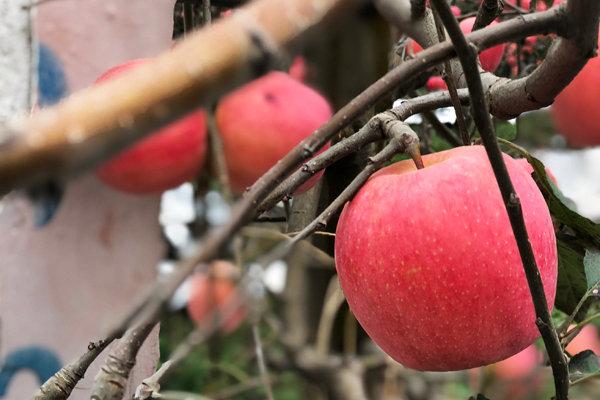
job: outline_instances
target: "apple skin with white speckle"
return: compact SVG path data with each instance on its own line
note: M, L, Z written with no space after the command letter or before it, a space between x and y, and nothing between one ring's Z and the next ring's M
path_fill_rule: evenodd
M511 356L526 348L539 336L533 304L519 254L502 198L483 146L469 146L423 156L425 168L417 171L412 161L401 161L377 172L344 208L336 230L335 259L340 281L351 309L370 337L387 353L406 367L420 370L441 371L468 369L493 363ZM508 170L521 202L526 225L549 305L554 303L557 278L557 247L551 218L543 197L523 163L504 155Z

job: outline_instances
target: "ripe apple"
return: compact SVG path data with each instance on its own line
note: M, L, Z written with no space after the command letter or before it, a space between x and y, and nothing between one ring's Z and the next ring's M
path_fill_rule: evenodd
M140 194L158 193L177 186L196 177L204 161L207 147L206 140L207 131L204 110L199 110L166 126L118 154L113 158L101 165L97 171L97 176L106 184L124 192ZM110 69L97 79L96 84L109 79L149 61L145 59L136 59L119 65Z
M412 161L401 161L383 169L372 176L353 199L345 206L338 223L335 244L335 259L340 282L352 311L371 338L390 356L409 368L434 371L461 370L494 363L511 356L526 348L539 336L533 304L519 254L503 201L483 146L468 146L423 156L425 168L417 171ZM549 305L553 305L557 279L557 249L551 217L543 197L524 164L504 154L505 162L520 200L527 228Z
M600 338L598 333L598 329L593 324L586 324L579 333L569 344L565 349L572 355L574 355L581 352L585 350L592 350L596 355L600 355Z
M500 63L504 54L505 48L505 44L501 44L489 48L485 50L480 53L480 59L482 68L486 71L492 72L496 70ZM475 22L476 17L470 17L465 19L460 22L460 27L464 34L470 33ZM497 21L494 21L489 25L492 26L498 23Z
M482 51L479 55L482 68L487 71L492 72L499 66L503 56L505 48L505 44L500 44ZM475 21L475 17L469 17L460 22L460 29L466 34L471 32L473 25ZM422 47L418 43L411 39L412 52L415 54L421 51ZM491 25L497 24L499 22L494 21Z
M236 266L227 261L219 260L213 262L210 267L213 275L211 278L207 273L197 273L192 277L190 295L188 299L188 313L190 317L199 327L208 328L214 322L213 318L218 317L214 311L229 315L222 323L221 329L225 334L234 331L243 321L246 313L244 309L240 308L232 312L230 307L236 307L234 302L239 301L237 290L234 280L235 276L240 274Z
M216 112L216 121L222 140L231 185L234 192L241 193L300 142L309 135L332 116L332 110L326 99L313 89L284 72L274 71L247 84L228 95L219 102ZM319 173L299 189L300 192L309 188L320 177Z
M596 114L600 108L600 62L600 58L596 57L589 60L580 72L573 80L556 98L551 108L553 118L556 124L558 132L563 135L571 146L577 147L594 146L600 144L600 120Z

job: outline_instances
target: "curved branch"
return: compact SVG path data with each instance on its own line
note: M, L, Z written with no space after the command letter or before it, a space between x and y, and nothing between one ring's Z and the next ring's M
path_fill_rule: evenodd
M90 398L92 400L121 400L124 394L131 369L135 366L137 353L156 324L152 323L139 326L130 330L121 338L110 352L105 363L101 368L95 379Z

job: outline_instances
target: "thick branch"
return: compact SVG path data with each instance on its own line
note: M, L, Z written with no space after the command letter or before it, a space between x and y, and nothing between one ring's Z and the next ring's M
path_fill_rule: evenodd
M64 367L43 384L33 398L35 400L66 400L70 395L77 384L83 377L88 368L91 364L106 347L112 341L108 340L100 340L96 342L90 342L85 353L75 361L69 364Z
M153 323L140 326L129 330L110 352L104 366L102 366L95 379L94 385L92 389L91 400L122 400L129 376L132 369L135 365L137 353L148 336L154 327Z
M553 370L556 392L556 398L560 400L568 398L568 367L550 316L543 285L526 228L520 201L512 183L501 152L496 140L493 126L485 99L477 61L477 49L470 45L464 37L458 24L445 0L431 0L438 12L455 47L464 72L468 88L471 95L471 105L474 121L479 131L502 195L522 261L537 317L536 322L545 344Z
M0 194L51 178L60 179L89 168L102 159L113 154L161 126L195 109L233 86L266 71L278 52L295 44L313 28L357 2L357 0L259 0L204 29L192 33L174 48L149 62L112 80L77 93L55 107L40 111L27 120L15 121L11 127L0 132L0 137L8 136L0 146Z

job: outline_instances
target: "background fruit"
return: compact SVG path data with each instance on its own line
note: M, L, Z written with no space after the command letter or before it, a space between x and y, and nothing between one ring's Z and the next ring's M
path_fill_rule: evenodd
M97 176L105 183L122 191L141 194L161 192L179 185L196 177L205 159L206 147L206 124L204 111L199 110L170 124L147 137L103 164L97 171ZM144 59L130 61L112 68L103 74L95 83L102 82L148 61Z
M479 56L481 63L482 68L486 71L492 72L496 70L500 63L504 54L506 44L501 44L496 46L491 47L481 52ZM470 33L474 24L476 17L470 17L465 19L460 22L460 26L463 33ZM492 26L498 23L497 21L494 21L489 25Z
M551 108L553 117L559 131L571 146L580 147L600 145L600 120L597 115L600 108L600 59L596 57L590 59L584 67L568 86L557 96Z
M524 379L531 375L538 365L541 365L542 357L535 345L530 345L530 346L518 353L506 359L489 366L497 377L506 380Z
M255 80L231 93L219 102L216 112L216 120L222 139L231 184L234 192L240 193L250 186L272 166L302 140L330 118L332 114L329 104L319 93L285 73L275 71ZM318 174L298 190L302 191L310 187L321 174Z
M585 350L592 350L596 355L600 355L600 339L597 327L592 324L586 324L579 333L569 344L565 349L572 355L574 355Z
M535 324L535 314L519 254L499 190L483 146L470 146L424 156L426 168L417 172L411 160L396 163L376 173L343 210L336 232L335 256L340 282L353 313L373 340L396 360L410 368L435 371L467 369L496 362L513 355L530 345L539 334ZM557 253L553 226L544 198L523 164L505 155L508 170L521 201L526 224L545 288L548 304L553 304L557 277Z
M234 265L227 261L220 260L212 262L211 267L213 275L211 279L207 273L198 273L192 277L190 295L188 301L188 313L197 325L201 327L209 327L213 322L216 316L215 311L230 315L222 322L222 331L226 333L233 331L242 323L245 316L245 311L241 308L231 313L230 309L235 306L235 302L239 301L237 289L233 279L240 273Z

